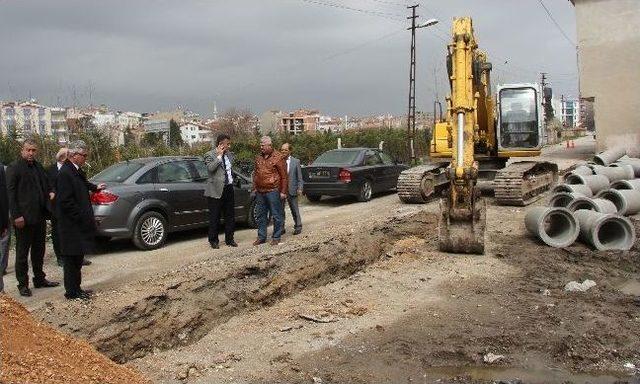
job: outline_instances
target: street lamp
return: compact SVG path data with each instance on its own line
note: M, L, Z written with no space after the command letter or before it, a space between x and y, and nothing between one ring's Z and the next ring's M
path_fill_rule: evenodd
M412 20L412 25L407 29L411 31L411 57L410 72L409 109L407 127L409 143L409 148L411 164L414 165L416 160L414 144L415 130L415 83L416 63L415 40L415 30L418 28L422 28L436 25L439 21L436 19L432 18L423 23L416 25L416 20L418 16L416 14L417 5L407 7L412 10L412 16L407 17Z
M432 18L423 23L422 23L415 27L418 28L422 28L431 26L435 25L439 23L439 20Z

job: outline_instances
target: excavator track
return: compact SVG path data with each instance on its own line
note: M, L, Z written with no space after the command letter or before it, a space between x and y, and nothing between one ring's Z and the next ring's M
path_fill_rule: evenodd
M551 189L554 185L558 178L558 168L556 164L548 162L516 162L497 172L493 182L495 197L498 205L519 206L526 206L541 198L543 193Z
M432 196L439 185L446 181L443 172L443 165L439 164L430 164L413 167L402 172L399 176L397 183L397 193L400 200L404 203L416 204L425 203Z

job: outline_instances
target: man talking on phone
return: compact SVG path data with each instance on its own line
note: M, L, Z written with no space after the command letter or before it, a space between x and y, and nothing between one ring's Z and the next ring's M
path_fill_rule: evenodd
M230 151L231 140L229 136L225 134L221 134L217 136L214 149L206 153L204 157L204 161L208 170L208 178L204 193L208 201L209 217L209 228L208 239L210 244L213 249L219 249L219 244L218 235L221 215L224 215L225 239L225 244L232 247L238 246L234 239L235 225L233 175L232 171L233 155Z

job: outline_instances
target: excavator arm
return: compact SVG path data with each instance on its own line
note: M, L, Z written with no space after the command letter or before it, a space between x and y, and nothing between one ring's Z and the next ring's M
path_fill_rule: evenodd
M478 163L474 157L476 143L490 139L486 134L492 130L481 125L491 124L484 121L480 125L478 119L478 105L482 83L481 79L474 77L474 66L480 53L477 49L471 18L463 17L454 19L453 26L453 40L449 47L451 96L448 100L449 125L448 129L452 144L451 151L452 160L447 172L449 187L440 203L439 232L439 247L441 251L461 253L484 253L484 234L486 223L486 206L476 185L478 178ZM486 89L482 89L482 94L490 94ZM484 110L484 119L490 111Z

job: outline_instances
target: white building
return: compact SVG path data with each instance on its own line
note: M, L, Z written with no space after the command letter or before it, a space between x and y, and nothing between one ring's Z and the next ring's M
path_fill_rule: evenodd
M65 110L60 108L53 108L32 102L0 102L0 131L3 135L16 134L19 139L31 135L49 136L56 137L62 143L68 141L68 130L65 117L66 115Z
M180 132L183 142L189 145L193 145L199 143L206 143L212 141L212 134L211 130L207 127L201 124L194 122L191 122L180 125Z
M576 128L579 122L580 114L579 102L574 99L564 99L564 97L561 101L561 119L563 126L571 128Z

